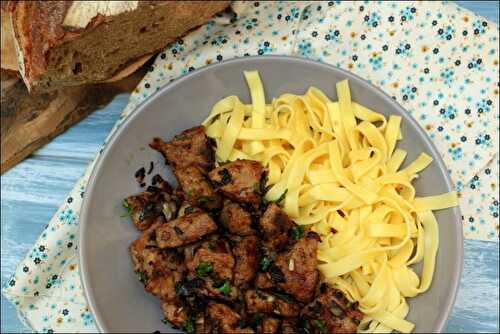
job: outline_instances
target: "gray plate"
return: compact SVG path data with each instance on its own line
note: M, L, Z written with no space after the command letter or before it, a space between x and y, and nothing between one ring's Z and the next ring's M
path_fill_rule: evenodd
M434 157L434 163L424 171L414 184L420 196L444 193L453 189L447 170L438 152L425 133L404 109L383 92L353 74L328 65L303 59L279 56L262 56L237 59L209 66L189 74L164 87L143 103L112 137L96 165L88 185L81 214L80 243L80 270L85 293L99 329L103 332L143 332L166 331L170 329L160 321L163 317L158 300L145 292L133 271L127 247L139 235L128 219L119 217L125 212L121 205L124 197L140 191L133 175L142 165L147 169L150 161L155 161L155 170L151 175L159 172L171 182L175 182L159 154L147 147L153 136L160 136L166 139L183 130L201 123L218 100L229 95L238 95L244 102L250 103L249 93L243 75L243 70L259 70L268 100L286 92L303 94L309 86L317 86L333 99L337 99L334 83L344 79L349 79L352 97L356 101L386 115L396 114L403 116L402 129L404 138L398 147L408 151L407 163L413 161L421 151ZM438 332L443 329L453 306L463 265L463 238L459 208L437 211L440 231L440 244L433 283L429 291L415 298L409 299L410 309L408 319L416 324L415 332Z

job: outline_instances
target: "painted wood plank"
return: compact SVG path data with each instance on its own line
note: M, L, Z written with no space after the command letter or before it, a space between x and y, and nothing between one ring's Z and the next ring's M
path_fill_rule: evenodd
M31 158L24 161L14 168L5 173L1 178L1 187L2 197L0 210L1 216L1 277L2 285L10 277L17 265L25 256L74 184L82 174L87 163L76 161ZM31 332L18 319L15 308L1 295L1 333L8 333Z
M499 243L473 240L466 240L464 246L464 270L457 299L451 316L447 325L446 332L453 333L499 333Z
M456 1L457 4L474 12L475 13L480 15L494 22L499 22L499 1Z
M74 126L34 153L35 157L45 156L52 157L68 157L88 161L92 160L113 126L126 105L130 94L120 94L114 98L110 104L104 108L96 111Z

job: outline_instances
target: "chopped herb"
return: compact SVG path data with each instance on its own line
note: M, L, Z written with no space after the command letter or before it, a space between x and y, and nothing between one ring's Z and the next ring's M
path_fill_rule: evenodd
M342 309L337 306L332 306L330 309L331 313L335 316L338 317L342 316L344 312L343 311Z
M249 326L255 329L256 327L260 325L260 324L264 318L264 314L259 312L256 312L249 321Z
M312 320L312 322L313 326L317 328L320 332L321 333L328 333L326 326L323 320Z
M272 266L271 266L269 270L271 278L271 281L274 283L278 283L283 282L285 281L285 277L283 273L280 268L274 265Z
M209 196L208 196L203 195L198 198L198 204L200 205L204 205L208 203L209 202L213 201L213 198Z
M209 241L208 246L209 250L214 251L216 249L216 245L215 242L211 241Z
M178 227L179 226L174 226L173 228L177 235L182 235L184 234L183 230Z
M180 134L179 134L173 137L177 140L184 140L188 139L188 136L182 133Z
M219 182L223 185L226 185L230 183L231 183L232 180L231 175L227 169L225 168L221 170L217 173L221 176L221 182Z
M259 183L255 183L254 185L253 183L252 189L253 187L253 192L257 194L261 194L261 187Z
M307 320L303 318L299 318L297 325L298 333L301 334L311 334L312 332L310 328L310 326Z
M283 293L277 292L273 292L274 295L279 298L289 303L295 303L295 300L290 295Z
M205 276L213 271L213 265L208 262L202 262L197 266L196 271L196 272L199 277L201 277Z
M288 190L287 188L275 202L276 204L280 204L285 198L288 191Z
M266 186L266 185L268 181L268 174L266 173L265 172L261 178L260 183L260 193L263 194L267 193L268 189Z
M137 274L139 277L139 281L143 283L146 283L147 279L147 277L145 273L143 272L138 272Z
M189 294L189 292L187 286L181 282L177 282L175 286L176 295L181 297L184 296L188 296Z
M134 175L135 177L136 178L141 180L144 179L145 175L145 171L146 172L144 167L142 167L136 171Z
M195 208L191 206L189 206L184 209L184 213L187 214L194 212Z
M139 219L140 220L142 221L147 218L150 217L156 213L156 208L157 210L156 203L152 202L147 202L142 211L140 212Z
M195 332L195 324L193 320L191 319L187 319L182 326L182 330L183 330L190 334Z
M361 321L359 321L361 320L357 318L353 318L353 322L357 325L359 325Z
M266 256L262 257L260 264L262 271L267 271L271 265L272 262L271 259Z
M168 324L169 324L169 320L168 322L167 318L164 317L161 321L163 322L161 323Z
M153 170L154 166L154 165L153 161L150 161L149 169L148 170L147 175L150 175Z
M127 213L121 216L122 217L132 216L134 210L133 209L128 202L127 199L124 199L122 204L125 209L127 209Z
M221 285L223 286L217 287L218 291L227 296L231 293L231 284L227 280Z
M290 232L292 239L297 240L298 240L303 237L305 231L303 226L296 226L290 230Z
M270 201L265 199L264 197L263 202L263 204L266 205L270 203L274 203L279 205L285 198L288 191L288 189L286 189L280 196L277 200L270 200Z

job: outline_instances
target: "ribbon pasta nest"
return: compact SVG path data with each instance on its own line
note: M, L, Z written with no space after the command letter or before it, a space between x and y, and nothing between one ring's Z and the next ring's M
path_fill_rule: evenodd
M439 229L432 211L458 205L455 192L429 197L417 197L411 182L433 159L424 153L405 168L400 168L406 156L406 151L396 148L397 141L403 138L400 129L401 117L392 115L387 118L351 100L348 82L344 80L336 84L338 102L331 101L320 89L311 86L304 95L284 94L266 104L264 90L257 71L244 72L251 95L252 103L248 105L242 103L237 96L229 96L216 103L204 124L207 135L216 141L216 157L219 162L249 159L260 161L268 170L268 190L265 196L269 201L283 198L283 209L297 224L306 225L319 234L322 240L318 252L319 270L327 282L343 291L352 302L357 302L365 315L358 332L411 332L415 325L405 319L409 309L406 299L424 292L429 288L433 276L439 239ZM423 262L420 277L411 265Z

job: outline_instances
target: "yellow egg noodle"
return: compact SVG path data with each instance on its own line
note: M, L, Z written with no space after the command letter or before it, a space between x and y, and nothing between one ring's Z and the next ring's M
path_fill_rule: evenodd
M411 182L417 174L431 163L432 159L424 153L404 169L399 169L406 156L406 152L396 148L396 142L403 138L400 130L401 116L386 117L351 100L348 82L344 80L336 84L338 102L333 102L319 89L310 87L304 95L284 94L266 104L263 86L257 71L244 72L253 103L245 105L235 96L229 96L216 103L204 124L208 136L217 141L216 157L219 162L240 159L251 159L259 161L267 168L269 190L264 197L270 201L279 199L285 193L283 208L298 224L308 225L322 237L318 253L319 269L326 281L342 290L350 300L359 302L359 308L366 315L359 327L359 332L390 332L395 330L405 333L413 331L414 324L404 319L410 308L405 299L426 291L432 282L439 237L437 221L431 211L458 205L455 192L434 196L417 198ZM420 277L410 266L422 261L423 267Z

